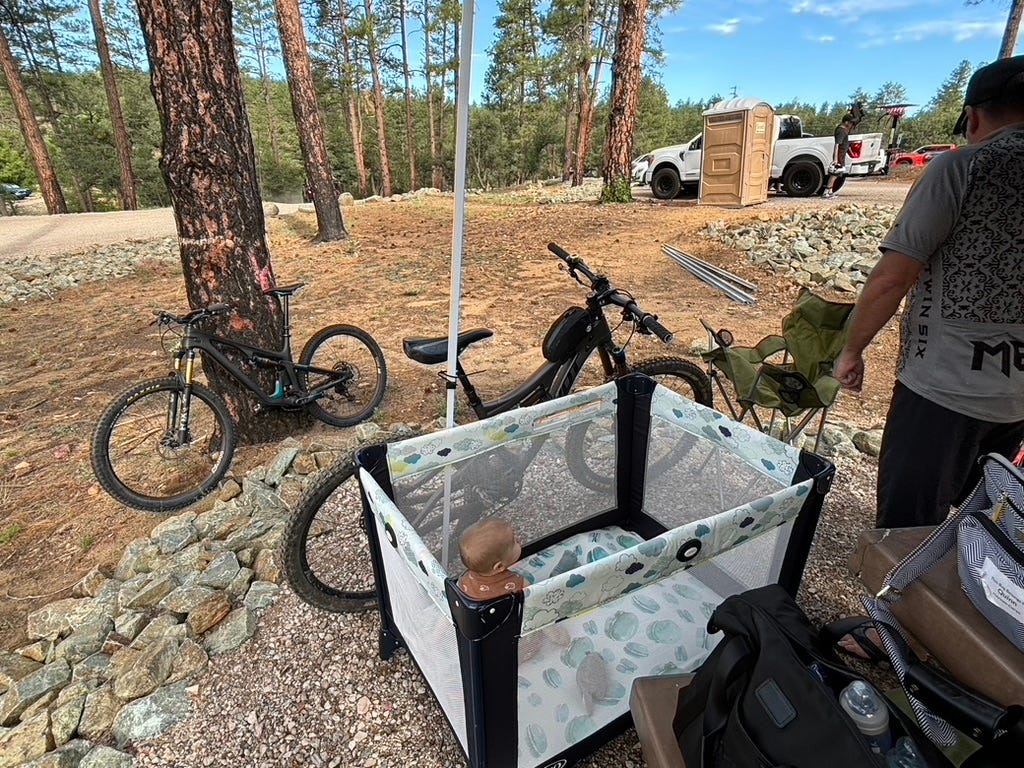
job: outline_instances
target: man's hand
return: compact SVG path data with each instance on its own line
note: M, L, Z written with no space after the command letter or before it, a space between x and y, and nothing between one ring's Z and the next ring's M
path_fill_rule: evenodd
M834 375L844 389L848 389L857 392L861 391L865 367L862 354L849 351L843 349L836 361Z

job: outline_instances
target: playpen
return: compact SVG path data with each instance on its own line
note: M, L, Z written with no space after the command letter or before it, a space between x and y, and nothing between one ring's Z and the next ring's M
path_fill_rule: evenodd
M381 616L380 655L385 659L404 646L426 679L472 767L556 768L571 765L629 726L628 692L635 677L692 671L704 660L718 638L706 632L707 617L725 596L776 581L795 594L833 470L832 465L690 401L638 374L600 387L449 430L361 450L357 457ZM468 525L490 514L510 520L524 548L515 569L528 583L524 591L487 601L470 600L459 589L458 537Z

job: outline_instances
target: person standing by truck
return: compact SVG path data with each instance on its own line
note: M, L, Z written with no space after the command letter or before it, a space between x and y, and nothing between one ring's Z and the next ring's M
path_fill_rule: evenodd
M828 175L824 184L823 198L830 198L835 195L834 186L837 179L845 173L844 168L849 149L849 135L855 124L853 114L845 113L841 122L835 129L834 138L835 143L832 164L828 169Z

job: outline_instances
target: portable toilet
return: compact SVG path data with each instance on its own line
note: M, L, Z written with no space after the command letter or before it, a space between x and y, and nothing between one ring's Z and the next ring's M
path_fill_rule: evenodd
M703 148L698 203L725 206L743 206L762 203L767 200L774 144L777 135L773 106L756 99L747 98L721 101L704 112Z

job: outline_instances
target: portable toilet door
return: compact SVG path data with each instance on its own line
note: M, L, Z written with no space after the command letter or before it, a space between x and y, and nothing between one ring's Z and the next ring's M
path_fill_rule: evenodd
M747 206L767 201L773 150L776 137L774 111L770 104L754 99L734 99L718 103L704 112L703 148L698 203L725 206Z

